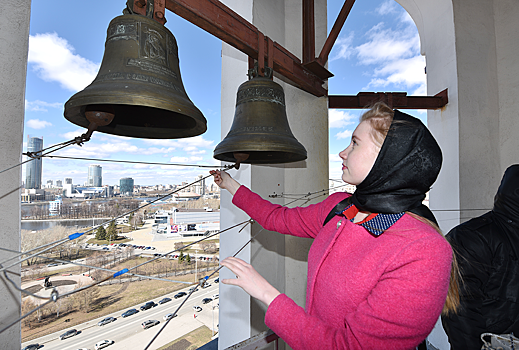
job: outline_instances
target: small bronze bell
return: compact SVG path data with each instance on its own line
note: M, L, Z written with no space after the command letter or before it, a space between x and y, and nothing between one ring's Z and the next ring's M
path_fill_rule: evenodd
M77 93L66 102L64 114L66 119L77 125L88 127L90 123L86 116L89 112L114 115L113 119L108 125L98 126L97 130L106 133L131 137L160 139L167 138L182 138L200 135L207 130L207 122L203 115L187 96L181 79L176 39L168 29L156 21L145 16L133 14L127 14L114 18L108 27L104 55L98 75L92 83L83 90Z
M290 130L286 113L284 90L280 85L268 78L262 77L255 77L240 85L237 93L236 106L233 123L228 134L216 147L214 151L214 158L223 161L254 164L271 164L295 162L307 159L306 149L299 143Z

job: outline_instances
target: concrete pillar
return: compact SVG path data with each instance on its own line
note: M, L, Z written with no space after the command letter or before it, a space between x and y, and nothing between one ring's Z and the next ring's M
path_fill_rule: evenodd
M242 166L239 171L229 171L233 177L265 198L273 194L303 194L328 188L328 126L327 99L315 97L281 81L275 77L275 81L284 86L289 124L294 135L307 149L308 157L306 161L286 165ZM238 256L251 263L272 284L304 307L306 286L307 254L311 241L292 237L285 237L277 233L263 230ZM295 55L301 57L302 45L302 15L301 2L297 0L228 0L223 2L256 26L267 36L284 46ZM223 349L265 330L264 319L265 307L238 288L220 285L221 306L220 313L219 348ZM222 139L226 136L233 121L237 90L240 84L245 82L248 65L247 56L223 43L222 52ZM261 229L256 223L252 230L248 228L240 232L235 230L221 234L220 259L232 255ZM230 203L230 195L223 191L221 201L221 225L222 229L247 219L246 215ZM316 19L316 51L320 49L326 38L326 0L316 0L315 5ZM273 203L285 204L291 200L280 198L270 198ZM222 279L235 277L224 268L221 272ZM292 206L314 203L326 197L322 197L309 203L295 202Z
M31 0L7 0L0 14L0 94L2 102L0 109L0 121L2 125L0 129L0 171L20 163L21 159L23 133L24 103L28 47L30 10ZM0 230L0 241L3 248L20 251L20 206L21 166L0 174L0 206L2 214L2 230ZM20 309L21 297L19 292L0 274L0 329L20 317ZM15 349L20 348L21 340L21 329L19 323L0 333L0 342L2 348L9 349ZM19 265L8 269L16 274L8 275L20 286L20 270ZM14 254L0 250L0 263Z

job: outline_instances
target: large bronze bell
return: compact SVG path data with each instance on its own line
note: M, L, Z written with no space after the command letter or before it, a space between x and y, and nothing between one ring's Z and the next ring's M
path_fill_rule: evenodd
M307 159L307 153L303 145L299 143L292 133L289 126L285 106L285 98L283 89L280 85L265 77L255 77L242 84L238 89L234 119L230 130L226 137L217 145L214 151L214 159L231 162L240 162L254 164L270 164L295 162Z
M98 75L93 82L82 91L78 92L66 102L64 114L66 119L77 125L88 127L90 123L86 116L93 113L114 116L113 120L108 125L96 127L98 131L118 135L142 138L181 138L199 135L207 130L207 121L186 94L181 78L176 39L168 29L159 23L145 16L133 14L126 14L114 18L108 27L104 55Z

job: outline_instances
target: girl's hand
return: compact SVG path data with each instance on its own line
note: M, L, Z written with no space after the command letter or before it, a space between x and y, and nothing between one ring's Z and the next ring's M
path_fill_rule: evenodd
M233 196L235 193L241 185L228 174L227 172L218 170L212 170L211 169L210 174L214 176L214 180L215 184L219 186L220 188L228 190Z
M221 282L225 284L234 285L241 287L246 292L253 297L261 301L268 307L273 300L281 293L270 284L249 264L242 260L234 257L227 257L220 264L228 268L236 275L237 279L223 279Z

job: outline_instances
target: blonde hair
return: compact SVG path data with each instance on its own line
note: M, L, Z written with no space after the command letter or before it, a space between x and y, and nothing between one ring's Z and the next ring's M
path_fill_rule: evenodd
M389 106L382 102L376 102L370 109L363 113L360 119L360 123L366 121L370 123L372 130L371 135L380 148L382 145L384 140L390 128L394 116L394 112Z
M394 112L388 105L383 102L375 102L367 111L363 113L360 119L360 123L365 121L369 122L372 128L371 135L376 143L381 147L391 127L392 121L393 123ZM456 256L453 249L449 286L447 297L442 312L443 315L449 315L451 312L456 313L460 303L460 285L462 282L460 270L456 258ZM405 212L414 218L433 227L441 236L445 238L439 227L433 222L416 214L409 212Z

